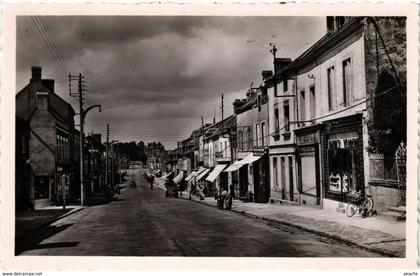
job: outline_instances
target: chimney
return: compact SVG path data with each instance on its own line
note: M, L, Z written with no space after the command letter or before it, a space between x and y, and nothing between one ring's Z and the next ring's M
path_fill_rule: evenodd
M54 93L54 85L55 81L52 79L44 79L43 81L42 79L42 83L50 92Z
M32 69L32 76L30 82L37 82L41 80L42 76L42 67L38 66L32 66L31 71Z
M284 69L285 68L292 62L290 58L276 58L274 62L274 73L276 73Z
M262 79L263 81L267 78L273 74L272 70L263 70L262 73Z

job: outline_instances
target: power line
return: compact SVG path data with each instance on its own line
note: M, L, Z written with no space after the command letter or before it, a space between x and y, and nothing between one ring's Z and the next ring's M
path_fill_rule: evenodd
M111 129L112 132L119 134L123 134L145 137L157 137L161 138L176 139L187 138L189 137L183 136L171 136L155 134L149 134L136 132L120 130L115 129Z
M41 29L41 27L40 27L35 19L35 17L31 16L32 21L39 34L45 45L48 49L52 55L57 64L59 69L62 71L63 75L67 75L67 72L59 61L56 54L49 44L45 34Z

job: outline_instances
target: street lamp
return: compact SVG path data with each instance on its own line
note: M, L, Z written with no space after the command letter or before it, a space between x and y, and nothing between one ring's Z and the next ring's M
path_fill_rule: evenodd
M98 106L99 112L101 112L101 105L93 105L83 110L82 104L80 104L80 155L80 175L81 195L81 205L83 206L85 205L85 201L84 180L84 152L83 148L84 144L84 125L86 116L89 111Z

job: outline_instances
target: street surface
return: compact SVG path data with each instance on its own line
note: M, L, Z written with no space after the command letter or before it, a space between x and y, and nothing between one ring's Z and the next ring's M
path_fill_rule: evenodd
M35 238L20 251L22 255L59 255L82 256L237 256L320 257L381 257L379 255L356 248L294 228L280 225L273 226L266 222L246 217L236 213L225 211L184 199L165 198L164 191L156 187L152 190L143 178L143 169L128 169L129 178L137 183L135 188L125 187L114 201L106 204L91 206L60 220L38 233L34 233Z

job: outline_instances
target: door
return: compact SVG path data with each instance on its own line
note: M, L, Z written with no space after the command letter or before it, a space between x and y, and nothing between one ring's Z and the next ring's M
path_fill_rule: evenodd
M291 156L288 157L289 169L289 195L290 201L294 201L294 184L293 161L293 157Z
M248 187L248 166L244 165L246 166L242 166L239 170L239 182L240 188L239 195L242 199L243 198L247 197Z
M286 170L285 165L286 167L285 161L285 157L282 157L280 158L281 162L281 183L282 199L285 200L286 198Z

